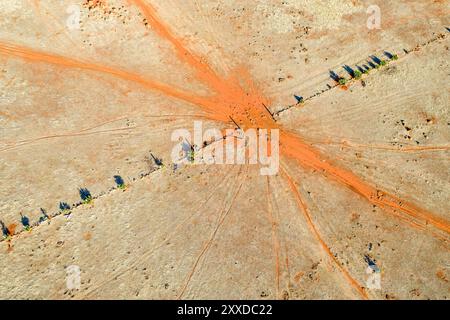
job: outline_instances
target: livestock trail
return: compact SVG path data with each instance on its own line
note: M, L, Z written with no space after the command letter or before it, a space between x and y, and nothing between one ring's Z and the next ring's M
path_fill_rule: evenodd
M251 78L248 70L241 68L233 71L227 76L220 75L200 56L188 50L185 45L159 17L154 7L142 0L129 0L130 5L136 6L159 37L171 44L176 52L178 59L190 67L193 71L197 80L203 83L211 89L211 96L203 96L123 70L43 52L12 44L0 42L0 54L23 59L30 62L42 62L68 68L73 68L111 75L121 79L139 84L148 89L196 106L206 112L208 118L229 124L230 118L244 130L251 128L280 129L280 151L282 156L295 160L300 166L321 172L325 176L348 188L372 204L383 208L385 212L400 219L409 225L427 231L446 242L450 231L450 222L436 216L417 205L403 200L386 191L375 187L349 170L336 165L335 161L313 147L296 134L291 132L276 122L265 106L271 104ZM294 198L324 253L342 274L350 286L363 298L368 298L365 290L335 258L314 224L311 213L302 200L293 179L283 167L282 175L290 186Z

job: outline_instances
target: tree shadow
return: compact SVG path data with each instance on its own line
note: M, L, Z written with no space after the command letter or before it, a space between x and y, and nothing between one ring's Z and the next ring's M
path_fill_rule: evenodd
M294 95L294 97L297 101L297 103L301 103L305 100L304 99L302 96Z
M347 65L344 65L343 67L346 72L353 78L355 76L355 72L354 69Z
M330 77L331 79L337 82L339 82L340 78L340 76L333 71L331 70L329 71Z
M7 228L3 222L3 221L0 220L0 224L2 232L3 237L6 237L10 236L10 232L8 228Z
M118 187L124 186L125 184L125 183L122 177L118 175L114 175L114 179L116 184L117 184Z
M68 203L64 202L60 202L59 205L60 212L61 211L71 210L70 209L70 205ZM44 210L43 214L46 215ZM41 210L42 211L43 211L42 207Z
M86 202L92 200L92 196L90 192L87 188L79 188L79 194L81 199Z
M372 69L376 68L376 65L371 61L367 61L367 62L371 69L372 67Z
M384 51L384 55L389 59L392 60L394 56L394 55L387 51Z
M356 67L358 70L359 71L362 73L364 73L368 70L366 69L365 69L362 67L358 65Z
M24 228L26 229L30 228L30 223L29 218L21 213L20 216L21 214L21 222Z
M365 254L364 259L370 268L375 271L379 271L379 270L378 266L377 266L375 261L371 259L367 254L366 256Z
M382 60L376 56L374 55L370 56L370 57L376 64L380 65L382 62Z
M163 164L162 159L155 157L151 152L150 154L153 160L157 166L162 166Z
M45 209L41 208L40 207L41 215L39 219L39 223L41 223L51 218L47 215L47 214ZM61 207L62 203L60 201L60 205L59 206L61 210ZM68 204L64 203L65 204L68 206Z

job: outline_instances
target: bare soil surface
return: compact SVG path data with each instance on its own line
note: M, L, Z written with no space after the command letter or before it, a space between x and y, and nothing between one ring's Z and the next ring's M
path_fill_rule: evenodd
M268 1L95 0L57 1L8 0L0 2L0 180L0 219L4 236L0 244L0 298L65 299L448 299L450 294L450 198L450 147L449 26L448 1L375 1L351 0L309 1L304 0ZM171 133L177 129L193 130L194 121L202 121L204 129L264 128L280 130L280 170L275 176L261 176L259 165L173 165ZM367 7L377 4L381 10L381 29L367 29ZM79 266L81 282L79 288L67 288L67 268ZM93 200L85 204L80 197L80 187L89 190ZM79 8L77 28L68 26L73 10ZM119 188L113 176L121 176L127 188ZM59 203L67 203L70 209L62 211ZM358 78L353 71L369 70ZM338 84L339 77L347 79L345 85ZM381 286L372 286L375 275Z

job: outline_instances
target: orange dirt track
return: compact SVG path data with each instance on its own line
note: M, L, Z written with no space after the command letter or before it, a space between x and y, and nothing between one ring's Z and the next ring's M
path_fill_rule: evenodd
M165 187L159 187L148 200L137 200L138 202L149 201L148 205L163 213L166 211L170 217L166 227L160 228L179 232L171 232L171 235L154 231L154 236L165 242L174 236L175 247L167 245L167 249L158 249L160 246L149 240L148 248L139 253L142 245L147 246L144 229L140 229L137 217L124 223L132 228L121 235L119 231L122 218L112 216L110 218L102 217L102 203L105 201L105 209L126 213L127 209L116 209L113 198L107 199L108 193L103 193L91 208L73 209L72 219L87 219L90 210L102 220L110 219L111 223L117 223L117 230L113 228L107 232L108 228L106 224L102 227L91 228L87 237L88 220L75 220L71 223L82 228L77 232L64 226L65 217L57 215L48 226L40 225L33 228L31 232L12 232L13 236L7 239L9 249L1 259L4 262L11 261L11 264L26 264L23 248L34 245L46 233L55 241L60 237L68 239L63 241L70 252L78 252L77 241L69 239L70 232L80 234L84 240L79 241L89 243L98 251L105 245L95 244L112 237L116 243L121 242L120 248L117 248L117 257L124 250L133 252L137 263L131 263L126 258L114 267L90 262L93 269L102 266L108 271L97 279L92 275L88 277L93 280L88 283L83 282L84 288L80 291L63 290L64 281L56 288L48 287L33 292L20 288L26 281L20 277L13 281L14 286L6 290L0 290L0 297L17 296L18 297L55 297L89 298L128 297L131 291L145 292L139 296L149 298L259 298L269 296L271 298L344 298L371 299L371 298L411 298L413 292L418 297L448 298L448 270L441 263L448 257L448 241L450 240L450 220L445 208L448 208L448 182L443 187L443 194L435 204L447 202L441 207L445 211L434 212L435 206L428 205L429 201L422 201L424 192L409 196L407 190L421 189L420 185L411 182L403 191L402 185L394 185L395 173L390 180L388 175L381 175L379 179L373 179L374 173L368 175L362 172L358 163L354 169L352 164L362 160L352 159L349 150L361 150L367 156L366 168L375 166L372 160L381 159L379 163L387 168L397 168L401 175L401 166L394 165L399 157L417 157L419 152L447 156L435 163L442 163L448 169L448 139L436 140L434 145L420 145L405 144L405 147L370 141L369 135L361 137L360 142L352 137L340 139L338 133L335 139L329 130L330 138L320 141L320 130L328 123L323 116L333 117L329 110L317 106L317 113L308 98L303 104L293 105L288 110L275 115L280 100L276 93L267 89L266 81L254 78L254 68L242 61L227 68L228 72L218 72L220 63L211 64L211 58L195 51L187 40L188 37L180 35L180 30L173 24L177 20L164 21L170 12L162 5L155 6L153 1L126 0L120 8L127 8L130 15L134 12L139 13L148 26L145 35L151 33L153 41L165 52L167 61L174 61L166 65L171 69L166 72L171 75L164 80L164 72L155 76L142 69L130 68L118 64L102 63L97 59L84 58L78 52L76 57L69 57L66 51L58 50L60 52L40 48L25 41L12 41L9 36L0 36L0 56L4 65L11 65L12 71L37 65L29 79L42 77L37 75L47 69L54 70L55 79L64 78L67 72L73 80L87 81L86 88L100 91L119 89L118 92L129 85L131 89L125 89L125 94L116 97L119 93L107 94L86 124L95 127L95 119L107 127L91 134L116 135L117 141L104 140L103 146L115 145L119 154L125 155L124 142L129 143L132 148L142 150L148 142L154 144L151 150L163 155L163 159L167 161L170 132L165 131L181 127L192 127L191 115L221 129L237 127L246 130L252 128L280 129L281 172L274 177L259 177L250 165L245 168L230 168L226 177L222 169L216 172L215 166L207 170L214 170L206 174L220 176L220 183L202 179L203 169L195 166L178 169L191 173L178 173L183 175L188 174L192 183L182 182L178 185L171 181L171 169L157 170L150 174L150 177L155 174ZM390 258L391 253L386 252L386 260L393 259L392 262L386 262L386 266L382 268L382 283L391 283L380 290L372 290L364 282L367 276L364 265L364 254L358 254L360 263L352 250L362 250L361 236L370 238L373 231L367 226L377 224L376 231L379 232L378 225L381 225L382 234L376 236L379 240L372 240L368 250L372 251L373 243L380 244L387 241L394 250L399 250L402 259L413 259L404 244L396 246L407 239L421 239L422 246L437 248L435 259L431 259L429 268L436 271L429 271L434 274L441 271L445 273L426 284L413 284L417 286L406 291L395 281L400 271L396 271L396 266L389 269L388 265L393 266L397 258ZM45 147L45 150L54 150L47 147L55 138L72 139L75 136L90 134L91 128L84 131L70 130L70 133L49 132L45 128L23 133L20 140L14 142L14 135L2 137L1 152L6 156L2 161L11 161L24 148ZM328 105L332 99L342 99L341 105L345 106L345 95L364 96L363 90L368 90L366 86L383 86L383 81L378 82L377 77L394 77L386 73L383 69L375 70L367 77L363 86L359 85L358 79L346 84L350 90L340 91L334 83L317 98L317 105ZM147 106L143 113L142 99L136 96L129 99L136 99L136 106L129 115L121 114L123 111L108 111L109 114L101 115L100 109L106 105L109 98L116 103L130 105L134 102L127 100L131 91L141 92L142 97L148 94L156 94L159 100L169 99L175 107L166 108L167 103L154 102L155 107ZM420 42L417 57L413 53L399 54L399 62L392 62L386 69L401 72L402 68L415 68L408 65L410 59L423 59L422 55L428 54L426 50L430 50L429 54L440 54L438 50L449 44L445 34L433 42ZM152 286L138 285L132 273L129 273L135 265L135 275L138 266L145 261L139 258L161 256L161 263L156 260L144 267L159 271L151 272L153 279L170 282L166 287L171 290L156 289L152 291ZM224 262L220 268L220 259L233 259L234 253L250 244L261 250L262 261L251 258L251 250L241 253L248 267L235 271L232 265ZM274 274L272 281L268 274L259 279L267 287L267 283L275 283L274 289L264 289L264 295L248 276L240 273L252 270L264 273L272 258L275 270L268 273ZM134 200L128 199L135 193L144 199L146 196L145 187L134 186L131 180L128 188L118 196L122 203L130 203L130 212L147 212L133 207ZM107 1L84 1L90 10L100 14L118 6ZM100 144L91 151L87 147L86 163L92 163L95 169L103 160L98 158L104 148ZM19 125L23 114L11 112L10 107L0 109L0 116L11 119L4 123L13 125L15 120ZM105 161L99 177L77 182L81 186L97 180L98 190L102 190L103 176L108 174ZM349 221L362 215L366 225L362 231L353 231ZM238 221L249 221L240 228L250 228L250 224L255 224L256 239L251 237L251 231L241 233L237 227ZM25 213L42 207L35 202L22 208L8 205L2 207L10 210L16 208ZM339 235L356 232L357 244L352 245L350 242L346 246ZM108 289L108 279L114 279L127 289L119 294L114 289ZM444 101L448 112L448 90L441 99L437 92L446 91L436 83L435 101ZM164 216L151 217L151 211L142 219L164 226ZM170 80L179 69L180 74L187 75L195 85L188 82ZM259 203L252 206L245 200L260 192L263 194L258 198ZM157 200L156 192L172 193L171 200ZM49 80L48 86L55 86L56 91L65 91L66 80L62 80L65 84L58 84ZM320 191L335 194L329 198L337 201L334 208L324 197L325 194L319 195ZM40 12L51 11L51 6L43 7L37 1L35 5L29 5ZM169 115L166 119L144 120L145 117L160 115L160 111ZM213 187L219 190L217 195L210 194L207 198L199 195ZM137 119L132 121L137 125L115 126L114 122L121 123L126 119ZM212 196L218 196L211 208L214 211L203 212L209 206L206 204ZM316 275L316 264L308 271L308 262L318 260L320 275ZM14 222L10 216L2 216L3 211L0 212L0 219L7 225ZM170 276L164 280L164 271L169 265L179 265L169 272ZM196 233L194 230L205 228L211 236L206 241L202 232ZM120 167L120 161L111 156L111 168ZM412 268L411 279L421 273L410 265L405 266L407 270ZM433 167L433 158L424 157L425 167ZM169 208L172 202L174 210L182 210L187 216L179 216ZM359 63L357 60L338 61L338 65ZM350 116L357 98L348 101ZM96 78L104 83L97 89L92 86ZM430 14L440 15L439 4L432 9ZM6 181L11 173L3 170L2 180ZM290 89L277 89L283 98ZM403 151L390 160L391 151ZM146 183L143 176L135 180L137 184ZM330 127L336 134L340 128L330 123ZM86 96L87 105L95 101L95 93L92 99ZM342 35L342 45L352 43ZM43 160L43 163L59 163L56 157L55 160ZM337 254L347 251L346 258L338 258ZM47 261L43 257L38 259L44 268ZM136 252L124 249L139 245ZM437 114L438 123L447 122ZM395 92L391 92L393 103L396 103ZM41 101L52 99L49 93ZM345 108L337 116L346 116ZM75 139L73 143L67 141L77 151ZM63 270L57 272L59 278L63 277ZM408 95L404 92L398 94L399 98ZM301 76L308 82L308 73ZM31 187L35 178L28 178ZM375 32L368 33L370 37L376 37ZM331 36L322 41L334 41ZM377 260L383 264L383 254ZM198 238L187 245L193 236ZM80 172L88 172L80 165ZM83 271L84 260L79 260ZM26 166L27 160L18 160ZM327 270L336 270L326 276ZM312 37L321 35L313 31ZM236 215L246 215L237 220ZM213 276L215 268L221 269ZM205 33L212 25L205 26ZM408 38L402 45L409 45ZM381 46L384 49L392 50L388 46ZM96 238L96 231L103 235ZM388 106L390 98L383 102ZM354 237L348 234L349 242ZM108 81L115 84L108 87ZM448 131L442 135L448 138ZM70 160L63 162L70 166ZM198 195L191 195L190 189ZM88 259L85 252L82 259ZM303 129L293 129L302 125ZM15 276L6 272L10 278ZM348 17L351 24L355 21ZM42 136L36 140L33 136ZM213 273L208 276L206 270ZM285 215L281 222L280 215ZM108 247L107 252L114 252ZM289 254L296 258L289 259ZM102 294L97 290L102 287ZM408 75L400 74L399 78ZM293 269L300 270L295 274ZM310 13L310 17L314 17L314 13ZM215 260L218 264L210 264ZM221 281L220 285L212 285ZM390 28L397 30L395 25ZM22 126L29 125L26 121ZM303 72L300 66L298 72ZM327 70L321 73L327 75ZM26 142L29 147L23 147ZM191 225L192 231L187 231ZM173 282L174 292L171 292ZM190 257L182 260L181 257ZM27 180L26 176L20 178ZM199 209L198 204L203 203Z

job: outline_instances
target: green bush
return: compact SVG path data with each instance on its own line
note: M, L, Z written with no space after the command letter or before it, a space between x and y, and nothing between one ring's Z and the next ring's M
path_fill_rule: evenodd
M190 150L187 154L187 158L189 162L193 163L195 159L195 152L194 150Z
M358 70L355 70L353 74L353 76L356 80L357 79L361 78L362 74L362 72Z

